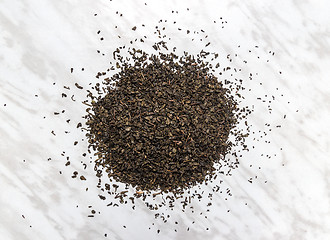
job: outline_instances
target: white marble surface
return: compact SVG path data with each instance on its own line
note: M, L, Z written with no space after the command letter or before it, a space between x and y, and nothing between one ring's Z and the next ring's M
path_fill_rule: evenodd
M0 239L218 239L321 239L330 239L330 143L329 139L330 101L330 18L328 1L196 1L145 1L106 1L0 0L0 182L1 186L0 205ZM203 215L169 211L171 218L166 224L154 220L154 214L140 204L135 211L126 207L110 208L97 197L96 182L92 168L82 169L80 161L87 161L80 155L86 148L86 142L73 147L73 141L85 137L75 127L85 112L80 103L85 94L74 87L75 81L86 87L94 80L95 73L106 68L113 49L135 37L148 36L145 45L154 41L154 27L160 19L168 19L166 34L172 38L171 44L181 50L198 51L207 41L200 42L197 34L194 42L185 32L187 28L193 31L203 29L212 43L209 49L224 54L238 54L235 64L244 68L243 74L259 72L251 82L247 80L246 85L253 89L247 95L247 104L255 104L256 110L249 120L255 130L266 130L265 123L271 123L273 131L258 142L249 142L256 147L242 157L240 168L229 177L224 177L223 185L231 188L232 197L219 194L215 197L207 219ZM255 98L266 95L269 100L273 94L277 100L272 103L273 112L269 114L263 103ZM88 181L73 180L70 176L75 169L80 169ZM89 205L102 213L93 218L87 218ZM75 96L76 102L61 98L62 91ZM65 156L70 156L71 166L65 167ZM52 112L64 109L65 113L55 117ZM195 208L204 211L204 205L196 203ZM228 23L221 24L220 16ZM137 25L137 32L129 30ZM62 86L70 86L72 90L66 90ZM106 53L103 57L96 50ZM274 51L276 55L272 56L268 51ZM64 121L71 118L70 125ZM75 73L69 73L72 66ZM274 128L281 123L282 128ZM54 129L56 136L50 134ZM247 181L252 177L253 183Z

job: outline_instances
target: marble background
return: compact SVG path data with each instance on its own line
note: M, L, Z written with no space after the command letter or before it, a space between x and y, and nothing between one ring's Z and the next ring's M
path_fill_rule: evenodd
M0 0L0 187L0 239L218 239L321 239L330 239L330 143L329 139L330 101L330 5L328 1L242 1L199 1L195 0L179 1L110 1L72 0L68 1L36 0ZM242 75L253 72L253 80L245 83L251 89L246 96L247 104L255 105L255 112L249 120L257 134L260 130L259 141L249 140L249 144L256 147L242 157L240 167L230 176L223 176L223 186L231 189L232 196L218 195L214 198L208 217L174 211L166 224L154 220L154 214L140 204L135 211L127 207L110 208L97 197L96 180L91 166L84 171L80 161L89 161L80 154L86 150L83 133L77 130L76 126L84 112L81 102L86 94L73 86L76 81L87 89L89 82L95 82L95 73L107 68L113 50L131 39L147 36L144 46L155 41L154 28L160 19L166 20L166 34L172 38L171 42L178 50L199 51L207 42L211 42L209 50L218 52L222 55L239 54L233 64L244 69ZM88 181L80 181L70 177L75 169L80 169ZM258 97L268 100L274 95L271 115L266 106ZM90 204L98 213L94 218L88 218ZM76 102L61 97L62 92L73 95ZM199 31L201 35L185 34L186 29ZM65 168L66 156L70 156L71 165ZM203 203L196 203L195 208L204 211ZM208 35L208 40L198 41L201 36ZM261 138L263 131L269 131L268 135ZM72 142L78 139L79 143L75 148ZM271 124L271 133L265 123ZM136 31L129 30L134 26L138 26ZM66 111L57 116L52 113ZM69 86L70 91L62 87ZM72 75L69 68L74 68ZM181 222L175 226L174 221Z

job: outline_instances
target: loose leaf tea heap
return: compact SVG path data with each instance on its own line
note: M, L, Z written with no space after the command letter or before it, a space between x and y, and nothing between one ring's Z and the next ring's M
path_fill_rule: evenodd
M97 153L96 167L99 178L104 172L112 179L125 183L142 190L152 190L173 191L193 186L206 180L206 176L214 174L214 163L221 163L225 156L230 150L232 144L228 139L230 133L237 123L237 104L230 92L211 72L211 65L205 61L205 51L195 56L186 53L181 58L172 53L166 53L158 52L150 55L140 50L128 50L130 59L120 56L118 48L114 53L119 71L110 78L105 78L102 87L97 83L96 88L99 93L95 96L90 91L88 95L91 99L91 107L86 115L87 135L90 145ZM159 51L160 45L155 43L154 48ZM98 77L104 75L100 72Z

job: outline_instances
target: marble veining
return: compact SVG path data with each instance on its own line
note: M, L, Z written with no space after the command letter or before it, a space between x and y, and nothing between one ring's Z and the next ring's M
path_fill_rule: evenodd
M199 1L195 0L173 1L101 1L1 0L0 5L0 180L1 187L0 204L0 239L159 239L288 239L293 240L330 238L330 143L329 139L330 105L330 18L328 1L295 0L285 1ZM177 47L178 52L185 50L194 53L211 41L209 50L225 54L238 54L233 64L243 69L242 76L253 72L254 79L243 84L252 90L247 94L245 103L256 107L249 120L252 132L265 131L265 123L271 124L273 130L258 142L249 139L248 144L256 147L242 156L240 167L229 176L224 176L222 187L231 189L232 196L221 194L213 196L213 204L206 217L182 211L167 212L172 216L167 224L154 220L154 215L139 202L135 210L128 208L110 208L98 198L97 181L91 168L83 169L80 162L84 160L80 153L86 151L87 143L83 142L84 135L75 128L85 110L79 105L86 95L74 87L75 81L86 88L93 81L97 72L106 69L113 50L131 39L147 36L144 46L155 41L154 28L160 19L167 20L166 34L172 38L169 44ZM198 34L192 42L192 35L186 35L186 29L199 31L203 29L208 36L208 40L199 41ZM79 169L89 181L84 182L71 179L73 169ZM266 105L256 99L259 97L270 98L275 97L270 115ZM205 212L205 201L194 205L195 212ZM89 204L98 212L94 218L86 218L90 211ZM62 151L71 158L71 166L65 167L65 157L61 155ZM61 98L62 92L66 92L76 102ZM66 112L55 117L53 112L62 110ZM73 148L73 142L78 139L81 143ZM137 31L131 31L132 26L137 26ZM66 90L62 86L69 86L71 90ZM97 50L107 54L103 57ZM75 72L70 73L71 66Z

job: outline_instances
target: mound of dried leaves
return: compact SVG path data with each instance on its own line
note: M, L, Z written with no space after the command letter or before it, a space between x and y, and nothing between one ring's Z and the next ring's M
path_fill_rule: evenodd
M203 52L194 57L186 53L181 58L172 53L159 53L149 55L142 51L133 49L128 51L131 59L122 58L117 51L117 67L119 71L109 78L104 78L103 85L97 84L98 94L88 93L91 100L91 107L85 117L88 131L86 135L92 148L97 152L96 168L99 176L105 173L111 178L144 190L154 190L159 189L172 191L189 187L205 181L206 176L214 173L214 164L222 161L231 148L232 143L228 141L228 136L237 123L237 103L226 88L212 73L210 64L203 60Z

